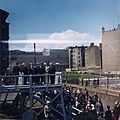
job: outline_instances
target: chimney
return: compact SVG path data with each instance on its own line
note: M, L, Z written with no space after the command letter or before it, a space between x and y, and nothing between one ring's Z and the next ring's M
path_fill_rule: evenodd
M102 27L102 33L104 33L105 29L106 28Z
M90 47L93 47L94 45L94 43L92 43L91 42Z

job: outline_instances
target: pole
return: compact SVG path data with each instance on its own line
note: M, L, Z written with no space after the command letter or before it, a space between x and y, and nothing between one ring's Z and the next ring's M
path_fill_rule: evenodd
M34 64L36 64L36 44L34 42Z
M32 108L33 100L33 94L32 81L32 76L30 74L29 79L29 88L30 86L29 92L30 104L30 120L33 120L33 112Z

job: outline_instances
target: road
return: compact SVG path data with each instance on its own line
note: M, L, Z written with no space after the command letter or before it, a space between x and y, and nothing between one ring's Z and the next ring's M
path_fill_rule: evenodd
M107 87L107 84L109 88L110 87L114 89L120 89L120 78L115 79L117 78L113 78L101 77L103 78L99 78L99 82L99 86L103 87ZM97 85L97 80L98 78L93 78L91 79L84 79L84 84L85 82L85 81L89 81L89 85L92 86L95 79ZM81 83L81 80L80 81Z

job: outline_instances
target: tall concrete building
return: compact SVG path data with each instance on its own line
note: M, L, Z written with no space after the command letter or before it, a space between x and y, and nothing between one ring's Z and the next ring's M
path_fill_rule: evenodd
M8 18L9 13L5 11L0 9L0 76L2 73L3 75L5 71L8 66L9 62L8 60L10 59L8 59L9 53L8 47L9 33L9 24L10 23L6 22L7 16Z
M102 55L103 57L102 56L103 60L102 58L103 64L103 72L110 72L115 73L119 71L120 71L120 25L117 25L119 26L115 29L111 30L104 30L106 29L102 28Z
M69 68L72 70L81 70L81 67L85 67L85 48L87 47L83 46L76 46L74 47L68 47L67 50L68 48L69 58Z
M95 43L91 43L90 46L91 47L88 47L85 51L85 65L86 69L92 69L90 70L100 69L102 64L101 61L101 56L102 58L101 53L101 49L102 45L100 43L100 47L99 47L95 45L93 44Z

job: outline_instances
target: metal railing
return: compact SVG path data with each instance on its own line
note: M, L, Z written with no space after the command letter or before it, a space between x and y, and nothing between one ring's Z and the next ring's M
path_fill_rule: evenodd
M17 86L30 86L30 82L32 86L33 85L36 86L43 85L47 85L45 86L52 85L61 85L63 84L62 73L58 73L56 72L55 74L51 74L45 73L47 74L43 74L39 75L41 74L35 75L11 75L5 76L7 75L3 76L0 76L0 86L9 86L11 85L16 87Z

